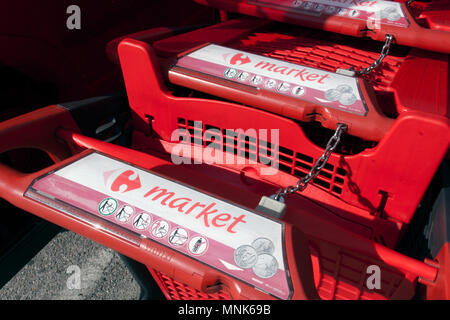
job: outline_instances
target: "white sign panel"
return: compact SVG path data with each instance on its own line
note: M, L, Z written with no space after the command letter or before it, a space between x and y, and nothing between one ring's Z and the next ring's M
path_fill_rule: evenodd
M283 238L283 224L251 211L136 167L97 153L92 153L34 182L32 187L34 191L78 208L140 234L242 280L275 296L284 299L290 298L290 291L284 257Z
M234 82L258 88L303 100L364 116L367 110L360 92L357 78L308 67L234 49L213 44L209 44L184 56L177 61L177 66Z

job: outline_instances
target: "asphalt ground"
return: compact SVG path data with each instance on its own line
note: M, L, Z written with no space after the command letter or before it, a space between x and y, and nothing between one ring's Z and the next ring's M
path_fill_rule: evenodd
M54 238L7 283L0 290L0 300L138 300L140 296L140 288L118 253L110 249L83 237L70 231L65 231L60 233Z

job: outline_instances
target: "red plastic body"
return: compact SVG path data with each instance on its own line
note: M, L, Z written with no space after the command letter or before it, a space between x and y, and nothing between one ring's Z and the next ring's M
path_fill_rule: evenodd
M367 36L375 40L385 41L385 35L390 34L394 36L398 44L439 52L450 53L449 14L449 6L448 2L443 1L436 5L431 4L429 10L426 6L423 10L413 10L403 2L401 5L402 9L410 25L406 28L393 25L382 24L375 26L368 24L367 21L338 16L316 16L304 13L294 10L254 4L247 0L194 0L198 3L215 7L230 12L238 12L247 15L254 16L277 21L300 25L358 37ZM423 18L429 23L425 26L421 25L416 21L416 17L412 12L419 14L417 11L423 11ZM432 7L438 7L438 10ZM433 11L439 12L433 14Z
M376 147L353 155L332 155L329 161L330 167L325 171L330 175L320 177L323 183L317 180L318 189L305 190L304 195L328 207L332 211L365 227L358 229L369 237L376 238L381 237L388 246L395 246L403 226L409 222L424 192L436 169L447 151L449 141L448 118L427 113L411 111L401 113L385 136ZM252 169L257 177L277 186L285 186L295 184L298 178L294 175L304 172L323 151L309 140L300 126L291 120L241 105L215 100L174 97L165 86L158 60L152 49L145 43L134 40L124 40L118 47L129 99L137 129L135 136L136 147L150 145L150 140L145 135L151 132L158 135L164 142L164 148L169 151L172 133L177 129L182 128L188 129L203 147L208 143L202 138L206 128L213 127L221 130L241 128L271 129L282 128L279 139L281 172L273 176L261 176L259 171ZM194 121L203 122L200 129L194 127ZM422 168L413 174L407 168ZM234 169L245 171L245 165ZM425 168L421 163L428 163ZM245 147L241 152L245 153Z
M236 186L230 178L219 178L208 170L195 170L190 166L177 166L163 159L163 155L158 156L146 154L89 138L76 133L76 125L71 121L69 112L58 106L50 106L32 113L5 122L0 125L0 135L3 141L10 141L10 145L2 145L0 151L28 146L44 150L57 161L66 158L53 166L32 174L22 174L4 165L0 165L0 193L3 198L17 206L48 220L110 247L156 269L160 272L199 291L212 292L223 289L234 299L270 299L268 295L174 251L149 240L141 239L138 245L122 239L102 228L102 222L75 219L67 214L25 197L24 193L34 179L84 155L87 151L70 156L69 150L85 149L96 150L184 183L195 181L195 187L250 208L255 207L261 195L244 184ZM303 205L296 208L290 206L284 220L286 226L285 245L293 289L293 299L317 298L328 299L404 299L412 297L416 280L433 283L438 275L438 269L402 255L392 250L340 227L317 214L324 209L312 202L299 198ZM382 289L368 290L365 286L368 266L374 264L381 268ZM30 133L36 126L47 127L46 132L54 134L41 136L38 140L29 140L27 135L16 133ZM257 185L265 185L265 181L256 181ZM68 129L56 129L63 126Z

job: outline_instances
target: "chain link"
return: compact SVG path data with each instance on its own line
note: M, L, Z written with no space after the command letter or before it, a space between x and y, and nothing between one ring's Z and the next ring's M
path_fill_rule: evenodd
M295 186L289 186L284 189L282 189L275 195L271 197L278 201L282 201L285 196L292 194L298 191L302 192L308 185L310 181L314 180L326 164L333 151L335 150L341 139L342 135L347 129L347 124L339 123L335 132L328 142L323 154L318 158L307 175L299 180ZM369 73L380 65L389 52L390 47L394 38L391 34L386 34L386 40L381 51L380 55L370 66L359 71L359 75L364 75Z
M347 124L339 123L337 128L333 136L329 140L325 149L322 155L318 158L309 172L306 176L302 178L297 182L296 186L289 186L284 189L281 189L273 198L278 201L282 200L286 196L294 193L298 191L303 192L301 191L305 190L310 181L316 178L317 176L327 163L329 158L338 145L341 139L342 135L347 129Z
M390 49L391 44L394 39L393 35L389 34L386 34L386 40L384 44L379 57L369 66L359 71L358 70L359 75L365 75L369 73L380 65L381 63L388 54Z

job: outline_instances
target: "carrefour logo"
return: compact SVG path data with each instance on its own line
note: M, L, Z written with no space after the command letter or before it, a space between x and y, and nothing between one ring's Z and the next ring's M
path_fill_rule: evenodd
M114 192L121 193L125 193L141 188L141 183L140 178L138 174L132 170L129 169L124 171L122 170L109 171L104 173L104 177L107 188Z
M230 59L230 64L235 65L242 65L247 64L251 62L250 58L247 55L240 53L236 54Z

